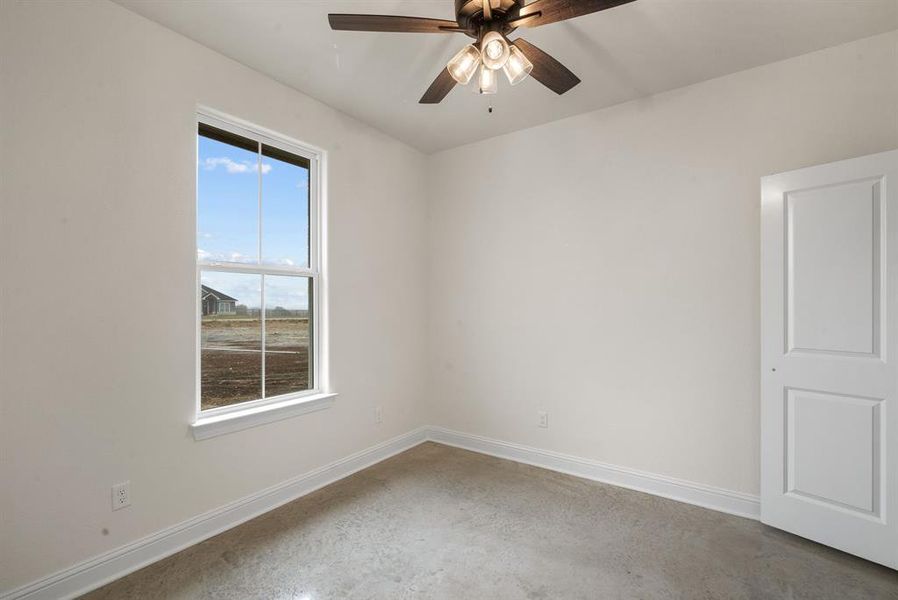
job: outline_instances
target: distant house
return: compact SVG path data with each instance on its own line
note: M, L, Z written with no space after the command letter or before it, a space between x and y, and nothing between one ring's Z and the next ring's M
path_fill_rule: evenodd
M237 300L221 292L202 284L201 289L202 316L227 315L233 315L237 313L236 308Z

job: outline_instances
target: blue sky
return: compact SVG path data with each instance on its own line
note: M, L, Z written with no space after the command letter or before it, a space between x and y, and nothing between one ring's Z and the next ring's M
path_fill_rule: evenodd
M197 250L199 259L243 263L259 262L259 167L258 154L201 136L198 145ZM261 263L284 266L308 266L308 170L270 157L262 157L262 234ZM257 275L210 272L203 272L202 283L234 297L241 303L254 308L260 306L261 278ZM270 309L276 306L292 309L308 308L307 279L269 276L266 280L266 303Z

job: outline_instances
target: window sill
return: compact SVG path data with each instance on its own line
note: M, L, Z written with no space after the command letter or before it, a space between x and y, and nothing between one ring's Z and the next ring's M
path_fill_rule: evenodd
M333 405L337 393L323 393L310 396L305 396L271 404L249 408L220 415L198 418L190 427L195 440L202 440L292 417L303 414L325 409Z

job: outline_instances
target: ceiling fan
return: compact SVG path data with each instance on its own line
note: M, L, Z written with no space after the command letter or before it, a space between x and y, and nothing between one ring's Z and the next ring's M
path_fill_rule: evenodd
M355 31L425 33L463 33L476 40L459 51L431 84L418 103L435 104L441 102L457 83L467 85L479 68L478 82L480 94L494 94L497 90L498 70L503 70L509 82L515 85L530 75L560 96L580 83L580 79L554 58L521 38L510 40L506 37L518 28L530 28L566 20L615 7L635 0L534 0L528 3L524 0L455 0L456 21L403 16L354 14L328 14L331 29Z

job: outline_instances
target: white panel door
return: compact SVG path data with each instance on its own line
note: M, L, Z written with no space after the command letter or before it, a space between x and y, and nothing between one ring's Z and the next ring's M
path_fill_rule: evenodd
M765 177L762 181L761 234L761 445L762 449L761 512L763 522L898 570L898 303L898 150Z

